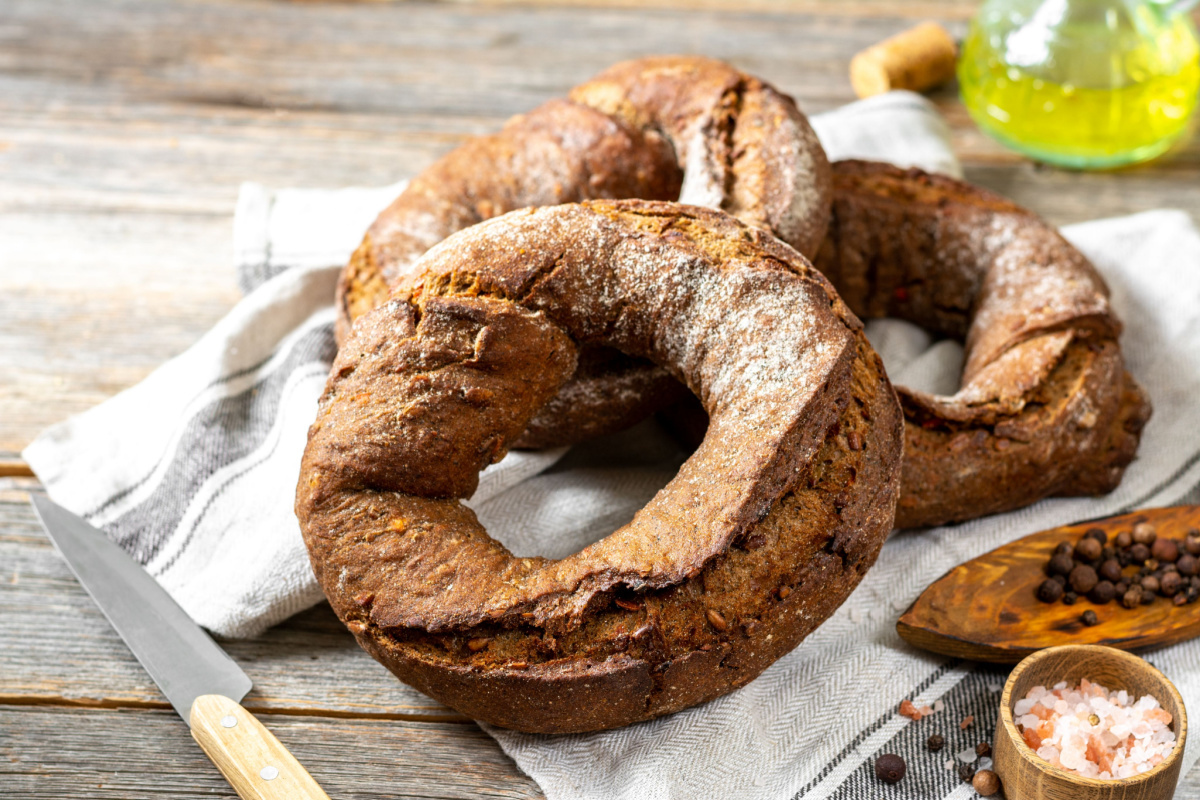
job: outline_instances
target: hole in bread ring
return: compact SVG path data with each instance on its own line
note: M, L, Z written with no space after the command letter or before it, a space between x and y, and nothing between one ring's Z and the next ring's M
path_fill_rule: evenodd
M893 392L857 321L825 280L792 248L719 212L672 204L623 200L520 211L458 233L424 257L424 281L359 320L338 355L305 452L296 509L317 575L335 610L368 650L404 680L452 707L495 724L530 731L563 732L608 728L678 710L740 687L789 650L839 606L874 560L892 522L901 453L901 415ZM713 420L704 441L671 482L624 527L566 559L516 558L488 535L460 500L473 493L480 468L500 457L540 405L571 375L578 344L603 344L662 365L698 396Z
M676 200L726 211L746 223L772 232L810 258L822 239L830 210L829 165L813 130L790 97L723 62L691 55L645 58L619 63L559 99L511 119L499 133L471 139L424 170L374 222L339 278L337 339L343 342L353 319L382 303L392 289L406 287L417 277L411 268L430 247L458 230L512 210L592 199ZM621 429L686 395L661 367L604 349L586 348L577 375L532 421L514 446L536 448L574 442Z
M1121 327L1109 304L1108 289L1089 261L1054 229L1032 213L992 193L951 178L865 161L842 161L834 164L835 202L828 234L815 263L862 318L897 317L965 342L965 362L958 391L943 397L897 386L907 421L904 472L897 526L914 527L954 522L1018 508L1052 495L1100 494L1115 488L1135 454L1141 431L1150 414L1149 400L1124 367L1117 339Z

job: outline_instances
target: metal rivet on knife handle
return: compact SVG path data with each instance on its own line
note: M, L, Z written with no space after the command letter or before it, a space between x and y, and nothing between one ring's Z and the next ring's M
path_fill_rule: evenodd
M225 777L241 798L259 800L329 800L328 796L267 728L235 701L219 695L204 695L195 700L189 716L193 737ZM235 726L225 726L224 719L231 716L236 720Z

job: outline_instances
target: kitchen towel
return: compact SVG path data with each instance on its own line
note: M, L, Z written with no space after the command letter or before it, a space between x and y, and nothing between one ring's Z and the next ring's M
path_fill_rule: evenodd
M1137 459L1119 488L1108 497L1047 500L1023 510L955 526L894 534L858 590L829 621L747 687L703 706L615 731L573 736L538 736L485 727L551 798L922 798L974 796L955 771L958 760L974 761L974 744L989 738L1004 671L922 653L898 640L894 619L929 582L957 563L1037 529L1138 507L1200 499L1200 251L1200 236L1182 212L1158 211L1072 226L1063 232L1093 260L1112 286L1114 306L1127 325L1122 341L1130 368L1156 404ZM235 217L235 253L245 298L193 347L114 399L46 431L23 453L53 498L99 526L141 560L197 621L221 635L249 636L320 600L291 507L300 455L334 349L332 294L338 270L373 217L402 187L272 191L250 183L242 188ZM673 475L684 454L649 421L635 430L567 450L512 454L486 472L471 503L490 532L520 555L565 556L621 525ZM873 158L958 175L947 131L934 108L916 94L892 93L813 118L830 158ZM963 350L902 322L881 319L867 327L895 382L948 393L956 387ZM1177 683L1190 708L1200 709L1200 641L1160 650L1149 657ZM873 778L872 759L880 752L900 753L910 762L904 782L887 788ZM896 713L903 698L942 710L915 724ZM947 747L936 755L922 744L932 731L946 735ZM1200 745L1187 751L1185 771L1196 761ZM977 722L961 731L959 721L970 714Z

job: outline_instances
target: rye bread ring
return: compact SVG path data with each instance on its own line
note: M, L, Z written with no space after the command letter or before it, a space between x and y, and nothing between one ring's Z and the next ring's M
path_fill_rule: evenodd
M337 341L343 341L353 319L382 303L393 289L405 287L417 277L412 266L429 248L458 230L515 209L597 199L675 200L723 210L748 224L771 231L811 259L822 240L829 213L829 166L815 134L790 97L718 60L676 56L638 59L617 64L562 98L511 119L498 134L471 139L415 177L402 194L377 217L340 277L337 292ZM581 354L578 373L530 424L515 446L542 447L577 441L623 428L684 395L665 370L607 349L590 349Z
M743 685L792 648L840 605L873 562L891 526L899 485L902 421L897 399L857 320L826 281L793 248L720 212L671 203L595 201L512 213L457 233L423 257L424 281L360 318L337 355L303 459L295 507L315 571L335 611L368 651L406 682L455 709L492 724L532 732L580 732L614 727L691 707ZM671 482L623 528L563 560L514 556L486 533L461 499L472 495L481 468L501 458L532 416L573 372L579 346L601 344L661 365L699 397L712 419L705 439Z
M1144 392L1125 369L1118 340L1121 326L1110 306L1108 289L1089 261L1041 218L991 192L945 177L863 160L834 163L834 203L830 227L815 263L860 318L898 317L965 343L965 361L959 390L951 396L937 396L897 386L906 421L902 491L896 519L898 527L929 526L1020 508L1047 496L1099 495L1115 489L1134 456L1151 408Z

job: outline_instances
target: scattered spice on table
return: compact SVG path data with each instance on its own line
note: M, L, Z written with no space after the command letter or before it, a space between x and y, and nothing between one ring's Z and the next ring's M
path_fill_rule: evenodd
M945 746L945 738L940 734L933 734L927 739L926 746L929 751L934 752L940 751Z
M997 794L1000 789L1000 780L998 776L994 771L988 769L984 769L976 772L972 779L972 786L979 795L985 797L990 797Z
M1173 718L1152 695L1146 695L1136 699L1123 690L1111 691L1084 678L1077 687L1068 687L1066 682L1057 683L1051 690L1041 686L1032 687L1024 698L1015 702L1013 710L1014 720L1026 743L1037 755L1055 766L1074 771L1086 777L1105 779L1126 778L1145 772L1162 762L1175 746L1175 733L1169 728Z
M1077 543L1061 542L1055 548L1046 566L1047 577L1037 588L1036 595L1041 602L1073 605L1083 596L1098 607L1117 600L1124 608L1132 610L1164 598L1179 606L1200 600L1200 532L1192 528L1181 540L1160 536L1153 525L1142 521L1128 531L1119 532L1110 543L1106 533L1100 528L1089 529ZM1092 609L1081 614L1080 621L1087 626L1099 624L1100 618Z
M904 777L907 767L905 760L901 756L894 754L883 754L876 759L875 766L876 777L885 782L891 784L897 783Z

